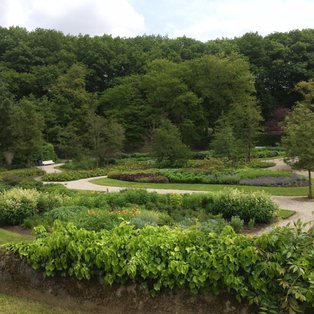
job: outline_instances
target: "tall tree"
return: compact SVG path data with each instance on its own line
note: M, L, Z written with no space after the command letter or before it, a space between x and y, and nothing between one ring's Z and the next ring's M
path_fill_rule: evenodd
M6 85L1 78L0 80L0 135L0 153L2 157L8 156L9 150L11 146L12 142L11 132L10 128L11 122L11 117L13 104L14 104L12 95L10 94ZM10 163L9 157L6 162Z
M218 120L214 132L214 137L211 145L216 155L222 157L226 157L229 159L235 159L239 157L237 143L231 123L226 115L222 114Z
M286 117L284 130L285 134L282 140L282 142L286 150L287 154L291 161L293 166L298 169L306 169L308 172L309 186L309 190L308 197L313 199L311 171L314 171L314 127L313 123L314 119L314 112L312 111L304 104L299 103L294 109L292 113Z
M92 156L97 159L97 164L110 159L119 157L122 151L124 144L125 137L124 133L124 129L122 125L113 119L105 119L104 117L97 115L91 112L88 118L89 126L89 130L87 134L86 141L86 145L90 147Z
M40 157L42 149L43 143L43 138L42 133L44 122L42 115L38 111L36 107L36 102L32 99L23 98L14 106L12 111L10 127L12 139L11 149L14 154L14 158L20 162L30 165L36 161Z
M228 115L232 125L235 138L240 145L240 147L247 161L250 161L252 157L252 151L255 145L256 138L261 130L261 123L263 119L261 115L260 108L257 106L255 98L251 97L246 101L242 103L237 103L233 105Z

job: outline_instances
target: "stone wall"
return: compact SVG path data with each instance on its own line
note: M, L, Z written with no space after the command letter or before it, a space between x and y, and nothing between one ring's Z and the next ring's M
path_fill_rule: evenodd
M122 285L114 285L110 287L103 284L101 277L88 281L84 280L80 281L73 278L59 276L51 278L46 278L42 272L36 272L24 261L19 257L3 250L0 250L0 292L15 295L29 297L50 304L62 304L65 308L74 310L79 309L84 312L89 313L108 313L112 314L119 313L175 313L179 314L200 313L214 314L235 313L243 314L250 313L256 313L256 309L254 310L245 303L239 303L228 293L220 294L218 297L208 293L202 293L194 296L188 291L183 290L171 291L165 291L153 298L148 290L140 287L140 285L129 283Z

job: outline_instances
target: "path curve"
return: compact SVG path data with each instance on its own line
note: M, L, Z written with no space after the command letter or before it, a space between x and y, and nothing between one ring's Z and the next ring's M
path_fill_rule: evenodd
M272 225L271 227L278 226L284 226L288 224L292 224L298 220L305 222L310 222L314 223L314 218L313 214L314 210L314 201L302 196L301 197L295 196L271 196L272 200L279 205L280 208L296 211L296 214L287 219L279 221ZM91 180L105 178L108 176L98 176L100 177L95 177L63 182L45 182L48 183L61 184L70 189L81 190L105 192L117 192L127 189L124 187L118 187L98 185L89 181ZM180 194L203 193L207 193L208 191L179 190L162 189L145 189L149 192L155 192L162 194L176 193ZM55 169L63 163L39 167L48 173L60 173L61 169ZM282 159L276 159L272 162L276 162L276 166L272 167L275 170L283 169L284 167L289 166L283 163ZM284 170L288 170L292 168L287 168Z

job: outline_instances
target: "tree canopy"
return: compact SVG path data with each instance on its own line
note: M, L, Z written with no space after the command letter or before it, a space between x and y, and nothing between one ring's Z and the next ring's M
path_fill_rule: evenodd
M153 131L160 126L163 120L167 119L178 128L183 143L193 148L206 149L212 139L211 134L222 112L227 116L231 116L231 111L244 104L255 103L246 108L255 111L258 118L252 130L257 130L257 126L261 121L260 112L267 126L280 110L287 112L297 101L301 101L306 92L306 102L314 103L308 91L314 79L314 29L297 30L286 33L274 33L264 37L256 33L248 33L238 38L230 39L226 38L202 42L186 37L172 39L160 36L140 36L133 38L117 38L107 35L91 37L87 35L71 36L52 30L38 29L31 31L18 27L0 28L0 152L2 157L11 150L15 134L10 131L17 122L13 115L22 115L22 106L32 107L30 119L38 129L37 143L51 143L60 157L72 158L82 154L89 154L91 148L86 146L86 137L89 133L89 124L86 118L92 113L108 121L116 121L125 131L124 150L133 151L149 144ZM235 138L240 137L240 131L231 120ZM26 140L18 145L26 147ZM253 144L254 131L249 142ZM247 110L246 118L251 116ZM13 161L17 162L19 153Z

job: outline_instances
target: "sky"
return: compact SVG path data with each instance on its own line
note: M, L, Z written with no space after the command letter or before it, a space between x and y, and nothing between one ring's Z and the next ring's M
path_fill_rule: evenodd
M115 37L132 37L145 34L163 35L172 38L179 37L183 35L203 41L225 37L231 38L240 36L247 32L257 32L263 36L274 32L284 32L296 29L314 28L313 14L314 10L314 0L0 0L0 27L20 26L32 30L39 28L46 28L59 30L67 34L88 34L92 36L97 35L110 34Z

